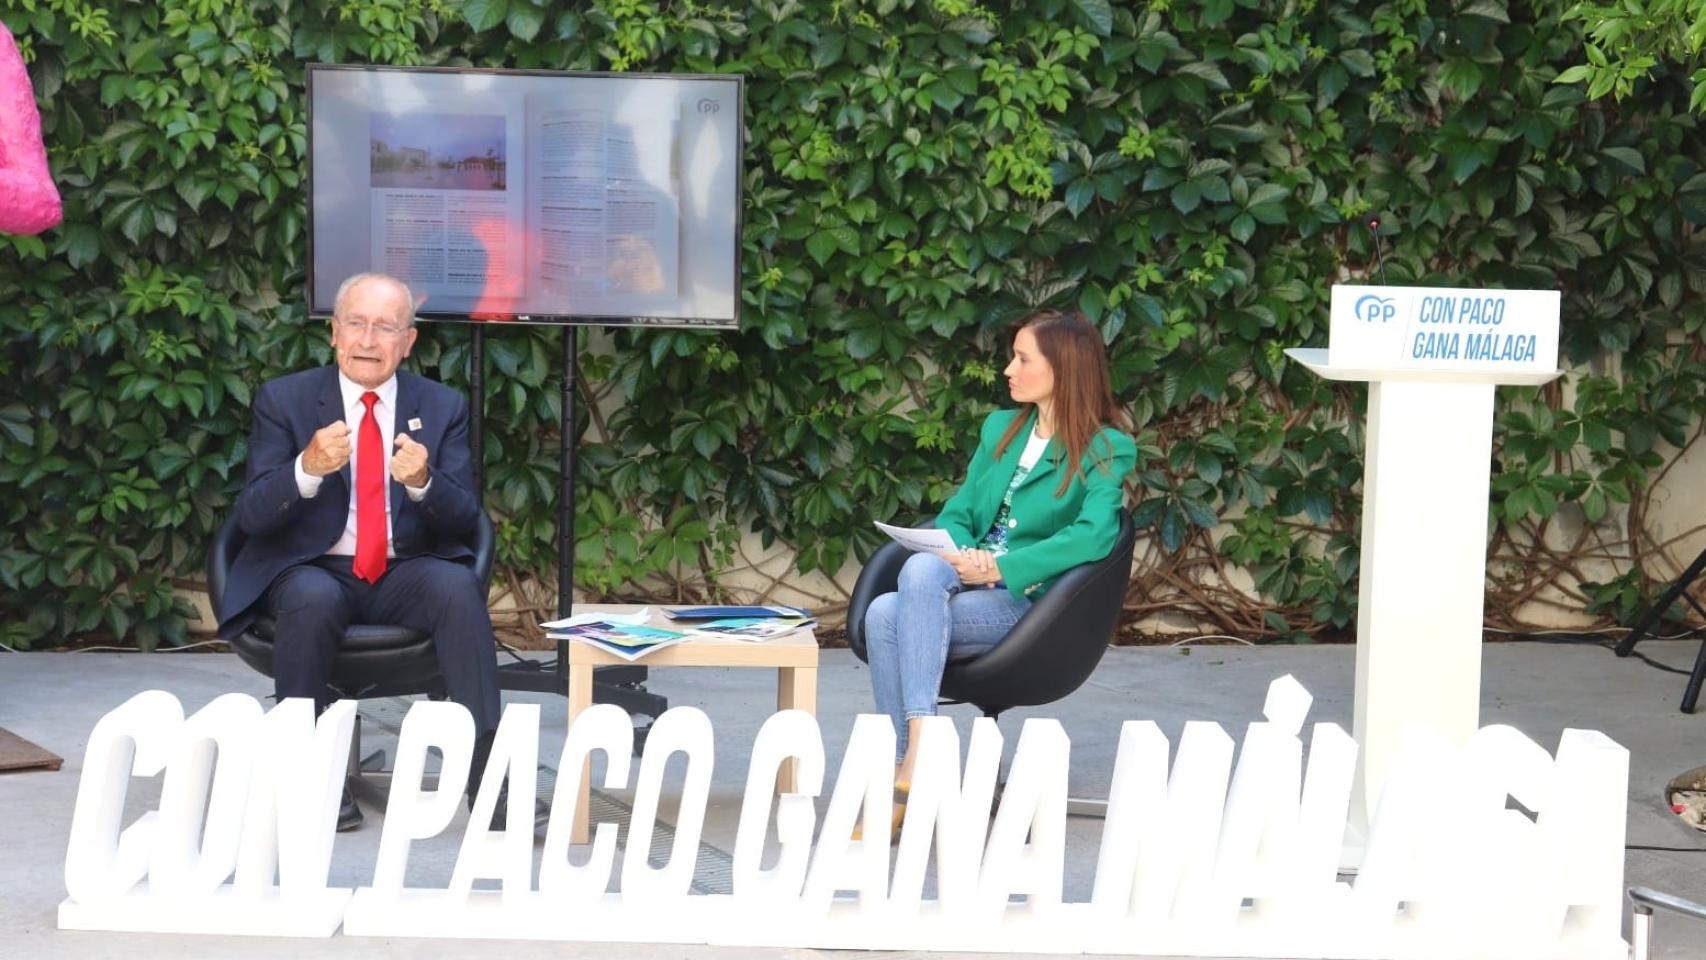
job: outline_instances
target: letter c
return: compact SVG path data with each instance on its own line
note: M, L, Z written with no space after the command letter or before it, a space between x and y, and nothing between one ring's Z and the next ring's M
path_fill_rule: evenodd
M71 900L85 905L124 895L147 874L159 813L150 810L130 826L120 830L131 776L152 776L161 772L172 758L184 720L182 706L173 694L153 689L138 694L102 717L91 733L85 752L66 857L65 882Z

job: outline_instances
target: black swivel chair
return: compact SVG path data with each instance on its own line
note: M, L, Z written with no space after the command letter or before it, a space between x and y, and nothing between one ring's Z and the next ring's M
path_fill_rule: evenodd
M390 697L423 694L438 700L446 695L431 636L420 631L392 625L351 624L346 631L334 663L330 687L342 698ZM233 559L246 539L233 514L222 526L209 549L207 565L209 599L217 611ZM229 643L243 662L268 677L273 676L273 620L262 615ZM364 776L361 772L377 770L384 765L381 751L356 763L360 753L360 724L358 716L352 748L349 788L358 797L383 809L389 786L388 775ZM474 554L474 572L489 589L495 549L495 530L489 518L480 511L471 548Z
M947 663L941 694L945 703L970 703L994 720L1009 707L1045 705L1069 695L1087 680L1103 656L1118 625L1130 574L1136 534L1129 513L1121 508L1115 545L1105 558L1069 569L1028 609L998 646L975 658ZM866 609L877 596L895 590L900 569L912 552L894 542L880 547L860 573L851 598L846 627L849 645L861 660L867 660L864 626ZM1095 816L1098 801L1072 801L1071 812Z

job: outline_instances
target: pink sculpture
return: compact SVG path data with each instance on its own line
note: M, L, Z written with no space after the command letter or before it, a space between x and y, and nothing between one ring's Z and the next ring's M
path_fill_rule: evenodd
M41 126L29 77L15 41L4 24L0 22L0 233L35 234L61 223L63 215L60 197L51 179L41 132Z

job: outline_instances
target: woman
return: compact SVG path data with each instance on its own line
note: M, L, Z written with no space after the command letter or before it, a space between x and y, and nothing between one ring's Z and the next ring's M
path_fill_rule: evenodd
M948 499L936 521L960 549L951 555L914 554L901 569L897 591L876 597L866 611L864 631L876 705L893 718L898 732L895 824L899 824L923 718L935 714L945 663L978 655L997 645L1036 598L1069 568L1107 556L1116 539L1123 482L1135 467L1135 446L1111 391L1101 334L1082 314L1048 311L1032 316L1015 335L1012 360L1004 370L1016 409L997 411L985 419L965 483Z

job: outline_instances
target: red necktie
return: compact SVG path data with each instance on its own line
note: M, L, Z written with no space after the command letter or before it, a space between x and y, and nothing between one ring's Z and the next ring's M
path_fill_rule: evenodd
M373 409L379 398L376 393L368 391L360 397L367 409L359 426L355 480L357 530L355 555L351 571L358 577L374 584L385 573L387 549L386 488L382 438Z

